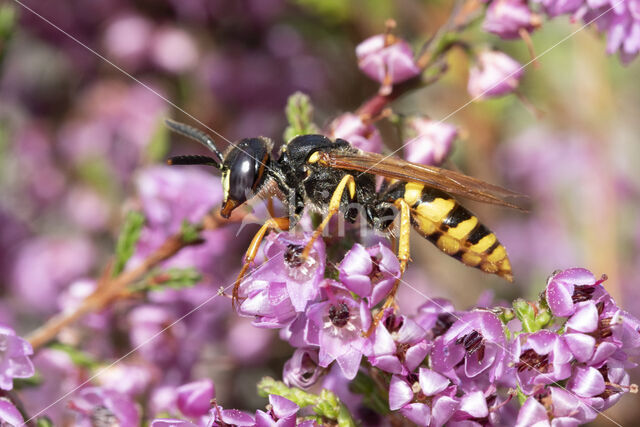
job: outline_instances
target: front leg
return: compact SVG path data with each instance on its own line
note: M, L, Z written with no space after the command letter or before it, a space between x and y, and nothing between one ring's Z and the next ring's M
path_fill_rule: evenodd
M339 212L343 194L345 189L348 185L350 199L354 199L356 195L356 185L355 180L352 175L347 174L343 177L338 185L335 189L329 203L327 214L319 226L315 229L313 234L306 246L302 254L303 259L307 258L314 243L321 235L324 229L325 229L333 215Z

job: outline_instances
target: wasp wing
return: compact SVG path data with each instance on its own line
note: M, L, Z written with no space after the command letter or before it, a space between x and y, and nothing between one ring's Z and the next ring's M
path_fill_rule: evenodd
M328 165L339 169L356 170L364 173L368 173L402 181L421 183L451 194L486 203L498 205L525 211L525 207L508 200L514 198L524 198L524 195L451 170L409 162L395 157L390 157L375 153L363 152L323 152L322 161Z

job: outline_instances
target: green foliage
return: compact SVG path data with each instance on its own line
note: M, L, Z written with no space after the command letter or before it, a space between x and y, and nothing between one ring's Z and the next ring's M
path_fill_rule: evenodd
M38 417L36 421L36 426L39 427L53 427L54 425L52 421L47 417L45 416L40 416L42 417Z
M98 368L99 364L93 357L86 353L80 350L69 345L64 344L59 342L53 342L49 347L53 349L61 351L67 354L70 358L73 364L80 367L91 369Z
M133 254L143 226L145 222L145 218L142 213L135 211L130 211L127 215L121 232L116 245L115 263L114 264L112 273L114 277L121 273L125 267L126 263Z
M360 372L359 372L354 380L350 383L349 387L352 392L363 395L363 404L370 408L379 414L386 415L390 413L390 410L388 404L388 398L384 391L380 389L372 378Z
M552 320L552 316L548 308L543 304L536 304L520 299L516 299L513 303L514 312L516 316L522 323L522 328L524 332L535 332L541 330Z
M11 37L14 31L16 24L17 18L17 14L16 10L13 5L8 4L0 5L0 64L4 56L5 48L7 43Z
M284 135L284 140L287 142L296 136L315 133L319 132L318 128L313 122L313 107L309 98L305 93L297 92L289 96L285 112L289 125L285 130Z
M325 389L321 390L320 395L309 393L297 388L289 388L283 382L277 381L269 377L264 377L258 385L258 392L261 396L266 397L270 394L273 394L281 396L292 401L301 407L312 406L315 413L322 418L336 421L338 426L343 427L354 427L356 425L346 407L343 405L335 394Z
M154 132L146 149L146 158L151 163L155 163L165 158L168 152L170 139L168 127L164 124L164 120L158 120L155 127Z
M152 273L142 283L134 287L134 291L146 291L164 289L164 288L181 289L191 287L198 283L202 279L202 275L194 268L171 268L165 271Z
M182 241L188 244L194 243L203 239L200 234L201 228L199 225L190 222L186 220L183 220L180 231L181 235Z

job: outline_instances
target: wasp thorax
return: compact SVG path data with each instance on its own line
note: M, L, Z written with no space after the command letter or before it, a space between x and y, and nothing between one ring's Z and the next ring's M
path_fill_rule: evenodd
M228 151L224 158L222 166L222 181L224 193L224 201L221 213L223 217L228 218L233 210L255 194L257 190L264 180L265 174L269 160L269 153L270 147L267 140L263 138L249 138L243 140Z

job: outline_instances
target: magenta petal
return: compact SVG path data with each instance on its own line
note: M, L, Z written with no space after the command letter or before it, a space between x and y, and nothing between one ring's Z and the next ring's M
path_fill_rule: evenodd
M271 415L261 410L257 410L255 414L255 427L277 427L277 423Z
M213 382L209 379L205 379L185 384L177 388L177 405L182 414L189 417L196 418L207 414L211 406L210 401L215 395L215 390Z
M370 357L369 362L374 366L386 372L394 374L401 374L403 371L403 367L397 356L393 355L387 355L385 356L376 357L374 358Z
M389 389L389 408L393 411L397 410L404 406L413 400L414 394L411 387L408 382L398 376L394 375L391 379Z
M560 317L566 317L573 314L574 306L572 298L573 290L573 285L568 285L558 281L552 280L547 287L545 293L546 300L553 315Z
M221 413L221 420L227 424L236 425L240 427L251 426L255 423L254 418L250 415L241 411L234 409L224 410Z
M548 418L546 410L542 404L532 397L529 397L522 406L518 414L516 426L519 427L525 427L537 425L543 426L545 425L549 426Z
M449 419L454 414L458 407L458 402L455 398L447 396L439 396L434 399L432 413L432 427L440 427L446 423Z
M430 347L425 340L407 349L405 356L405 364L408 370L412 371L420 365L427 355Z
M431 411L428 405L421 403L413 403L403 407L400 412L408 419L414 423L420 426L429 426L431 419Z
M391 335L381 322L377 327L375 333L374 339L373 352L375 355L392 354L396 352L396 345Z
M568 389L580 396L591 397L596 396L604 392L605 388L605 383L602 374L596 369L592 367L577 367L575 370L574 375L568 385Z
M598 365L602 363L617 351L617 347L614 343L605 341L598 344L596 347L595 351L591 360L589 363L591 365Z
M584 301L575 305L575 312L569 319L566 324L567 328L580 332L590 333L596 330L598 325L598 311L595 305L592 301Z
M24 424L24 419L16 407L8 400L4 398L0 398L0 418L1 424L8 423L9 425L20 426Z
M437 394L446 389L450 382L449 379L438 373L430 369L425 368L421 367L419 371L419 380L420 386L423 392L427 396L433 396Z
M273 395L269 395L269 401L272 406L273 413L275 414L277 418L284 418L288 417L297 413L300 408L298 405L290 400L278 395Z
M348 351L336 358L336 360L344 375L347 379L352 380L356 375L358 371L362 357L362 353L358 350L354 348L350 348Z
M459 410L465 412L475 418L482 418L487 416L489 412L487 407L486 400L482 392L478 391L464 395L460 401L460 406Z
M596 341L592 336L580 333L568 333L564 335L564 340L574 356L579 362L583 363L589 360L594 353Z

